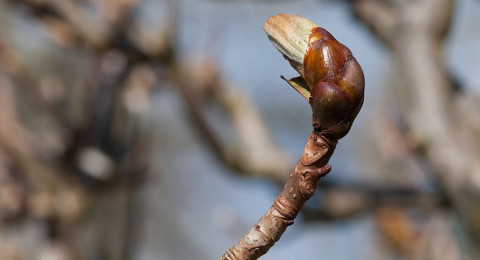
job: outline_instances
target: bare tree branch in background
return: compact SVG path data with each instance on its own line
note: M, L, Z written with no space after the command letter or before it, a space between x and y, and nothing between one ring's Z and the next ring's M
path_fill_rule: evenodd
M210 146L221 163L241 173L270 178L283 185L292 166L292 158L275 143L252 99L223 76L218 64L210 57L188 65L181 60L175 42L178 29L178 1L169 1L166 17L152 26L142 23L136 11L143 3L137 0L108 1L40 0L11 0L0 2L0 209L0 259L35 259L39 257L61 259L130 259L135 245L135 231L136 212L143 209L132 201L148 167L151 147L150 110L152 94L159 88L172 85L185 103L193 124L206 144ZM386 132L404 146L393 147L400 158L407 157L413 166L402 171L417 171L419 155L425 157L437 174L444 190L432 192L395 185L384 186L368 183L353 183L347 186L334 181L319 183L324 195L320 198L322 206L305 208L304 215L307 220L333 220L359 216L365 212L374 211L382 233L401 248L407 248L404 241L392 234L391 223L402 223L404 238L411 237L412 217L397 209L413 208L436 213L427 219L428 228L418 232L420 244L430 245L423 254L424 258L434 255L432 243L444 239L435 236L437 226L447 226L449 207L455 207L476 233L478 210L478 144L480 132L480 120L476 113L480 99L476 96L454 88L449 80L441 49L450 22L452 1L441 1L433 7L432 1L404 2L362 0L354 3L357 14L392 51L398 60L404 92L403 115L409 124L410 133ZM7 21L20 14L34 19L21 19L25 23L35 23L61 53L48 58L38 54L29 57L9 39L14 33ZM74 70L66 67L61 55L76 61ZM47 72L38 72L32 65L36 59ZM33 246L25 246L22 241L36 239ZM321 176L310 171L306 175L315 177L310 183ZM387 145L378 142L379 149L388 150ZM220 127L211 120L221 118ZM385 129L378 134L385 136Z
M400 98L402 114L408 125L411 144L415 147L418 156L423 157L427 160L434 172L438 183L465 225L465 229L473 241L473 248L480 248L480 226L479 215L480 187L479 182L475 180L480 173L480 156L478 128L474 122L478 122L478 115L472 111L480 111L479 103L472 100L478 100L478 95L456 90L449 79L443 51L443 45L450 26L454 8L454 0L390 1L366 0L358 0L353 3L355 15L365 23L372 32L388 46L394 56L398 70L398 78L397 93Z
M49 0L41 1L21 0L2 4L9 8L26 7L42 24L51 40L66 50L80 50L90 55L89 68L78 82L67 81L59 75L40 76L30 71L27 60L8 41L8 31L2 31L0 46L0 68L6 75L1 75L2 107L2 124L0 128L0 161L4 167L0 175L4 192L0 198L1 217L10 219L21 218L26 222L31 216L45 219L48 241L41 254L61 256L66 259L106 257L116 259L131 258L134 235L133 225L135 208L132 201L138 181L147 169L150 145L148 129L149 101L152 91L165 82L158 82L161 73L166 72L167 80L177 86L197 124L206 136L212 136L208 143L215 147L220 160L242 172L270 176L274 179L284 179L289 160L287 155L273 143L252 101L238 89L233 89L219 75L219 71L204 71L217 65L206 61L194 67L185 66L177 59L173 45L176 17L171 17L171 26L160 27L158 33L138 23L134 13L138 1L118 1L114 3L98 1L87 2ZM212 100L227 112L223 115L236 132L224 139L210 124L211 113L204 104ZM28 259L37 253L35 247L22 252L20 244L0 242L0 258L12 259L13 255ZM272 155L271 159L259 160L258 153ZM21 113L15 110L17 106L22 109ZM169 6L175 8L175 2Z

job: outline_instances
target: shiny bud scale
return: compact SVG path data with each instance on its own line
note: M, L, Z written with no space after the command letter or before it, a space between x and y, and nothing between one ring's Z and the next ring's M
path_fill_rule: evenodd
M363 103L364 95L364 75L360 66L348 48L339 42L327 31L307 19L286 14L280 14L271 18L265 23L264 28L270 40L298 72L301 76L286 81L303 96L308 100L312 108L314 126L315 130L325 136L338 140L347 134Z

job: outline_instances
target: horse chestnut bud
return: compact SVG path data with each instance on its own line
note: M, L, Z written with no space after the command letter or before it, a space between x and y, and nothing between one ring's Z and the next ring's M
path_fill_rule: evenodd
M298 72L301 76L288 80L282 77L295 89L308 100L312 108L314 129L318 133L337 140L345 136L348 132L363 103L364 95L364 75L360 66L348 48L339 42L327 31L307 19L286 14L280 14L271 18L265 23L264 28L270 40Z

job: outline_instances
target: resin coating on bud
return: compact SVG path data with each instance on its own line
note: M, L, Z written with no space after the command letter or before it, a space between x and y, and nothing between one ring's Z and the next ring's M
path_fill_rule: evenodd
M320 27L312 28L312 33L309 37L309 44L304 59L304 78L311 90L309 101L312 108L313 116L315 123L315 130L322 133L330 136L336 139L340 139L347 134L351 126L363 103L364 83L364 76L361 68L349 49L345 46L337 41L328 31Z
M338 140L347 134L363 103L364 95L364 75L362 69L348 48L339 42L326 30L316 25L309 20L301 17L283 14L272 17L266 22L264 28L273 44L299 73L301 77L296 77L288 80L281 76L291 86L309 101L312 108L314 127L316 132Z
M353 103L351 98L343 91L335 85L325 82L319 82L314 87L309 102L312 108L313 116L315 122L314 125L316 131L330 136L339 139L347 133L351 126L351 116L353 109Z

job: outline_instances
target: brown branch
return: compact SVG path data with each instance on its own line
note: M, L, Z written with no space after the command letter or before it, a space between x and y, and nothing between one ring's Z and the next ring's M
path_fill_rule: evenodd
M221 258L224 260L234 260L257 259L268 251L280 238L288 226L292 225L303 204L312 196L318 184L319 179L327 174L332 169L327 163L335 149L336 141L329 140L313 131L309 138L303 152L302 157L295 167L294 171L290 176L282 192L275 200L270 208L250 230L241 238L239 242L228 250ZM311 163L312 156L318 159ZM318 154L324 154L318 158Z

